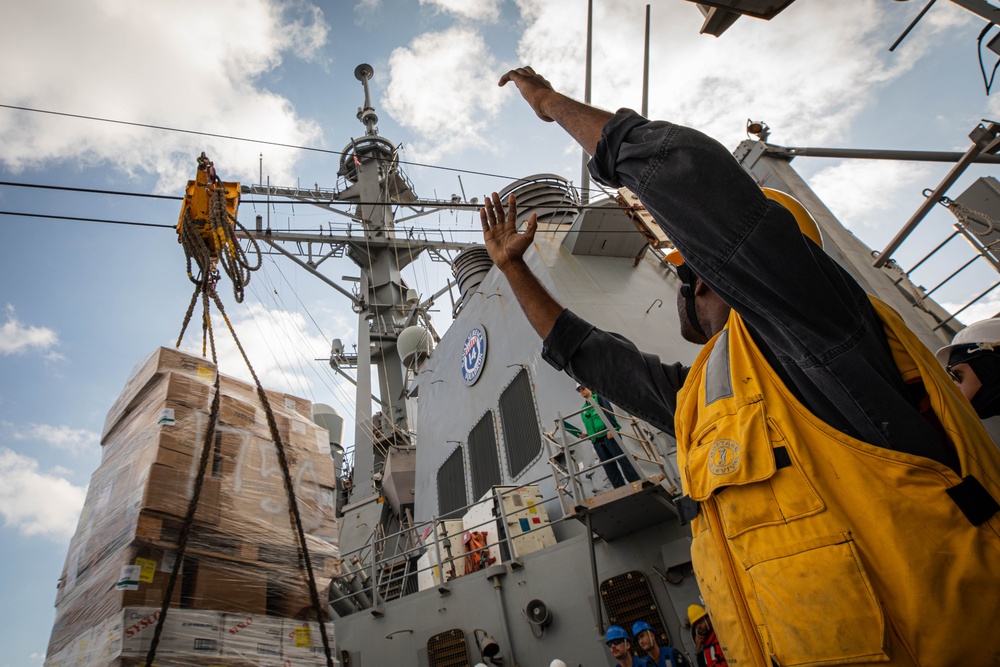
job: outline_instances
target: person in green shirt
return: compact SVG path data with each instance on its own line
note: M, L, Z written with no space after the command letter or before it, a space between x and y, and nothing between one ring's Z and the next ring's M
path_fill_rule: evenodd
M599 411L594 406L589 399L606 411L613 428L620 431L620 427L612 412L610 403L582 385L578 385L577 390L585 401L584 410L580 415L587 434L593 445L609 480L614 488L624 486L626 478L630 482L639 481L640 477L627 456L614 461L610 459L621 457L623 453L617 441L611 437Z

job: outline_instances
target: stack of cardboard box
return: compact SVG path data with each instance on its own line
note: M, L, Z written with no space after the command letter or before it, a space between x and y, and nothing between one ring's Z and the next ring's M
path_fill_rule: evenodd
M124 665L146 651L152 633L147 620L161 606L194 486L209 423L216 369L211 361L163 347L137 367L107 417L102 438L102 463L92 478L76 534L72 539L56 600L56 615L46 665ZM170 664L203 664L208 657L214 665L324 664L316 619L290 518L285 481L262 403L252 385L224 376L220 380L220 408L181 571L172 594L161 651L171 655ZM291 479L322 601L331 578L339 573L335 511L335 473L327 431L312 423L309 401L277 392L266 392L290 469Z

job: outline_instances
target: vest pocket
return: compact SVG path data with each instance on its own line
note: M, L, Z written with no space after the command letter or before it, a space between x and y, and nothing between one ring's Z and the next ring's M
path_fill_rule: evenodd
M886 620L870 581L858 557L853 540L848 532L818 538L751 556L742 562L749 576L762 620L760 631L767 652L783 667L888 661L889 656L886 650Z
M730 410L718 415L712 423L698 434L695 445L688 453L686 468L691 498L702 503L714 495L725 537L732 538L758 527L786 523L792 520L820 512L825 506L802 472L792 449L774 422L767 418L761 395L737 400ZM775 448L783 448L786 460L780 468L775 459Z

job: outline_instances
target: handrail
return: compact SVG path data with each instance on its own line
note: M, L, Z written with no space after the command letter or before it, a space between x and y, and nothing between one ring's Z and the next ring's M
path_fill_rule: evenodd
M447 559L441 559L439 554L438 563L434 563L422 568L417 568L410 572L408 571L400 577L391 577L375 584L375 578L369 577L367 585L363 587L362 592L367 593L373 590L373 586L385 584L403 579L408 576L416 575L422 572L429 571L436 567L441 568L442 575L441 580L441 585L448 583L444 578L444 571L445 561L455 561L463 558L468 554L464 553ZM328 601L332 604L346 600L353 600L356 604L358 601L358 593L354 592L349 592L337 597L330 597ZM550 521L550 527L571 519L570 515L563 515L557 519ZM495 541L487 542L484 548L500 548L501 542L499 539ZM381 571L381 567L393 559L384 559L379 561L375 565L377 571ZM364 571L362 570L350 570L346 575L342 575L341 579L350 576L354 576ZM494 521L487 521L468 528L471 530L485 526ZM508 514L507 516L512 516L527 510L527 507L523 510L517 510ZM556 500L556 498L544 499L542 504ZM378 604L374 602L370 608L377 609ZM431 521L441 521L439 518ZM511 556L513 559L513 551L511 551ZM515 490L501 493L509 493ZM362 607L362 610L370 607ZM499 516L493 519L498 520ZM397 558L401 555L397 553Z
M554 482L556 494L536 504L544 507L553 502L560 503L561 516L549 522L550 527L573 518L572 508L583 504L588 497L579 478L609 462L627 458L657 465L663 473L663 478L675 483L662 454L650 443L650 435L634 417L599 407L606 423L610 423L610 415L630 423L632 433L606 428L601 432L571 439L565 427L565 419L579 415L586 407L557 420L560 443L555 438L556 433L541 431L552 471L533 480L513 484L507 489L495 489L492 498L499 503L499 515L470 526L463 525L463 533L503 522L503 531L498 531L496 540L488 541L484 548L500 550L505 543L511 559L515 559L514 538L507 527L511 520L532 510L529 506L507 511L502 499L526 486L533 486L550 479ZM456 576L454 564L468 554L444 554L439 526L445 519L435 515L430 519L416 523L401 520L399 530L387 535L380 523L361 547L341 555L345 560L353 558L360 564L357 571L352 569L334 581L349 580L366 572L364 561L369 559L370 574L362 586L363 591L370 594L372 612L378 613L383 600L378 590L389 590L394 583L402 581L400 595L406 595L405 581L410 577L439 567L438 586L446 593L445 585L452 578L446 568L450 564ZM574 447L599 434L609 434L618 441L623 453L606 461L579 467L573 452ZM333 592L339 592L340 596L328 598L331 605L344 601L355 607L365 608L363 596L338 584ZM410 560L432 549L437 560L426 567L410 567ZM482 502L478 500L450 512L448 516L460 517ZM560 470L552 452L553 445L561 452L566 462L566 470ZM639 443L643 455L634 454L625 442L625 438ZM402 559L407 561L402 573L394 574L391 567ZM567 507L567 494L573 503ZM386 549L391 543L396 548Z

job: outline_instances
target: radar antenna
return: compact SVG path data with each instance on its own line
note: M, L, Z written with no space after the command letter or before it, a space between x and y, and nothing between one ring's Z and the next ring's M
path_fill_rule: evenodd
M371 104L369 86L368 82L372 77L374 73L372 66L366 63L362 63L356 67L354 74L355 78L361 82L363 86L365 95L364 106L358 109L357 118L366 126L366 135L376 135L377 131L375 127L378 121L378 118Z

